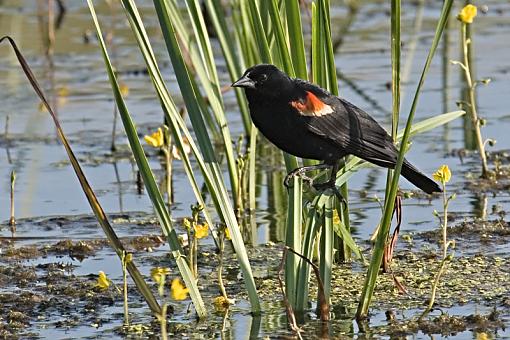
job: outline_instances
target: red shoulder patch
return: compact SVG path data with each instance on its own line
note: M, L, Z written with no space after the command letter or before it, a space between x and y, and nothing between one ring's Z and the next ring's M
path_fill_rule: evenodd
M306 91L306 97L300 100L292 101L289 104L297 110L298 110L301 115L310 116L321 116L329 114L333 112L333 110L330 106L326 104L310 91Z

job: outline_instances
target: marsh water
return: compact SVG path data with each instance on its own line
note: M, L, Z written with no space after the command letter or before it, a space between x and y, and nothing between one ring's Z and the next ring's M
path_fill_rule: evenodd
M120 286L122 277L120 262L105 240L81 190L47 112L43 110L7 45L0 46L0 263L1 335L25 338L51 338L155 337L159 328L134 288L130 288L130 310L134 324L143 324L138 333L119 330L123 323L122 298L118 293L86 295L101 270ZM510 182L503 175L497 182L487 183L477 180L481 168L473 151L472 135L462 118L414 138L407 158L425 173L431 174L442 164L448 164L453 174L449 190L458 194L450 206L450 223L457 245L453 268L460 272L476 261L484 263L468 273L480 283L464 286L458 281L469 280L451 275L452 284L445 283L438 298L441 308L432 315L446 314L459 317L465 327L443 332L447 327L394 330L424 307L417 302L429 287L405 281L413 298L400 295L377 296L369 322L361 325L351 320L357 297L341 295L347 284L340 274L352 269L357 283L366 269L361 264L337 265L332 300L334 318L326 332L337 337L429 337L428 333L451 338L510 337L502 328L508 321L510 302L510 236L505 214L510 207ZM138 256L142 273L148 277L151 268L158 265L172 266L148 197L138 188L136 169L119 122L116 133L116 152L111 151L114 104L86 2L66 1L66 12L55 34L52 57L46 56L43 32L47 11L44 1L0 1L0 34L13 36L57 110L59 118L95 192L118 233ZM258 168L256 225L248 245L265 312L260 317L252 318L234 259L226 268L227 289L237 301L227 315L218 312L197 325L188 302L174 303L170 330L177 338L246 338L291 336L275 279L284 235L285 205L274 199L274 170L284 171L283 164L270 165L261 157ZM389 36L389 3L382 1L360 1L357 9L350 8L342 1L332 1L332 38L341 40L336 52L336 65L340 72L340 94L389 126L391 104L391 70ZM501 168L504 174L510 158L510 110L509 84L510 78L510 3L487 0L472 27L472 58L477 79L492 78L488 86L477 86L478 110L487 123L483 128L484 137L497 140L495 147L489 147L491 166ZM142 60L121 8L97 2L97 10L111 42L113 60L123 84L129 89L127 104L141 135L152 132L162 123L162 112ZM402 232L404 239L397 248L397 261L416 278L436 264L439 223L432 211L442 211L441 198L416 195L404 200ZM452 17L447 33L448 43L441 45L428 74L416 114L416 121L457 109L456 102L462 100L463 84L459 67L448 62L460 58L460 24ZM403 2L403 88L402 113L406 117L429 46L440 9L439 1ZM386 170L371 167L358 172L349 183L353 234L368 255L370 238L382 215L378 198L383 200ZM172 95L182 105L179 92L151 1L138 1L162 70ZM175 198L171 213L177 222L189 215L194 198L181 164L175 161L173 182ZM212 240L201 242L201 287L208 302L219 293L207 281L213 278L216 262ZM231 133L239 137L243 128L232 91L224 93ZM15 200L16 232L12 236L9 222L10 171L16 170ZM325 335L311 308L303 331L309 338ZM230 84L217 41L212 40L218 59L220 80L225 87ZM159 177L163 173L156 152L147 148L151 163ZM498 321L483 327L470 319L495 315ZM410 266L412 255L430 267ZM66 295L65 288L84 290L84 294ZM402 190L414 189L402 179ZM27 317L16 318L12 311L17 310ZM303 11L303 19L309 23L309 13ZM388 310L396 316L387 321ZM8 328L18 321L19 329ZM267 143L262 148L275 152Z

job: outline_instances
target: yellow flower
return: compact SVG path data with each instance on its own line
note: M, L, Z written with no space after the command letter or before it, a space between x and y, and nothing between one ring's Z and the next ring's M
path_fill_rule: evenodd
M479 333L476 333L476 340L486 340L490 339L490 338L487 333L483 332Z
M433 174L433 178L438 181L439 181L444 184L450 181L451 177L451 173L449 168L447 165L443 165Z
M146 143L153 147L158 148L164 145L164 138L163 133L161 128L157 128L159 129L154 133L150 135L145 135L144 137L144 141L145 139Z
M208 236L208 231L209 227L207 223L205 223L202 225L199 224L194 227L195 233L195 237L198 239L204 238Z
M231 237L229 229L226 227L225 230L225 236L227 240L231 240Z
M171 290L172 298L175 300L185 300L187 297L189 290L189 289L184 286L181 282L179 278L176 278L172 280L171 286Z
M464 23L468 24L472 23L477 14L477 7L471 4L468 4L460 11L457 17L458 19Z
M96 287L97 287L104 290L107 289L110 285L110 281L107 277L105 273L103 271L99 271L98 279L97 280Z
M161 285L164 281L165 280L165 276L170 274L170 268L156 267L151 269L151 276L153 280L157 283Z

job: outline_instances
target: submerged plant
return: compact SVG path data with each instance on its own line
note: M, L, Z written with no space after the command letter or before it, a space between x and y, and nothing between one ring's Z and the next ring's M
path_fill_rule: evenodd
M448 212L448 207L451 200L455 199L456 195L454 194L448 197L446 189L446 184L451 180L451 171L447 165L442 165L433 175L434 179L441 183L443 192L443 216L442 220L437 211L433 212L440 219L442 234L442 259L439 268L432 285L431 292L428 305L424 312L421 314L420 319L424 317L432 310L435 300L438 285L441 277L446 267L447 263L453 259L454 253L448 255L448 247L455 247L455 240L447 240Z

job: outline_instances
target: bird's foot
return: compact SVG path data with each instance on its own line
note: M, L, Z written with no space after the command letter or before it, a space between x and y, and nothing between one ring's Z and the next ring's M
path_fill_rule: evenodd
M334 189L336 188L334 180L329 180L326 182L320 183L316 183L312 184L313 188L318 191L323 191L327 189Z
M319 183L313 184L312 185L314 189L320 192L322 192L329 189L332 190L335 195L339 200L340 202L345 203L347 203L346 202L343 196L335 184L335 180L330 180L328 181L323 183Z
M302 168L297 168L287 174L284 180L284 184L286 188L290 187L291 180L295 177L299 177L310 186L313 186L313 179L306 175L305 174L306 170Z

